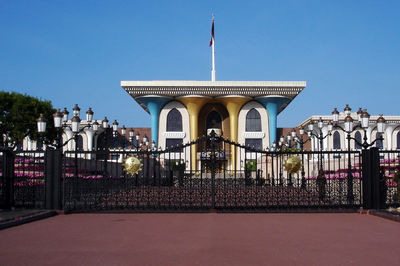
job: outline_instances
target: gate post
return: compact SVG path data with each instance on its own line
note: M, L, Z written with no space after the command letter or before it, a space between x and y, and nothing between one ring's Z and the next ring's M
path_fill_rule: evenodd
M4 194L4 209L11 209L11 208L14 204L14 193L13 188L14 179L13 181L14 175L14 154L12 150L8 149L3 151L3 174L4 186L3 190Z
M211 208L214 209L215 209L215 173L216 169L215 168L216 160L215 156L216 150L216 142L215 144L216 139L216 135L214 130L212 130L210 135L211 153L211 194L212 200L211 204L212 204Z
M45 209L56 209L60 210L63 208L62 205L62 153L60 149L53 150L51 149L46 149L45 156L45 200Z
M372 181L371 166L372 168L371 161L371 150L367 149L363 149L362 152L362 174L363 194L363 208L366 209L371 209L372 207L372 189L371 185Z
M385 200L383 196L384 182L380 179L382 179L380 171L380 164L379 151L377 147L373 147L369 149L364 149L362 152L362 167L363 189L363 208L368 209L377 209L384 208L385 204Z

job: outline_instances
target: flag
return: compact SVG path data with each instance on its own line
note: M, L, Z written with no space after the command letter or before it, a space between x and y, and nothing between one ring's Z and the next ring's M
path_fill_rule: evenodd
M213 43L214 39L214 19L212 19L212 25L211 34L211 38L209 46L211 47Z

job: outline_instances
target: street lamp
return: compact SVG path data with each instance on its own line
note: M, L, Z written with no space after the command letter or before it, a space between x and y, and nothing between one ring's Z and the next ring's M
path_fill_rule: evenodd
M99 124L96 120L92 125L92 129L96 132L98 131L100 125Z
M318 133L316 135L314 132L314 122L311 120L307 128L307 134L311 139L311 137L315 137L318 141L319 139L319 150L322 151L323 144L323 140L332 134L331 133L333 127L332 123L327 122L327 127L328 133L324 135L323 131L322 130L325 125L325 124L322 119L322 117L321 116L316 124L316 125L318 129ZM303 142L302 138L299 142L301 145L301 146L307 142L308 140L304 142ZM300 130L300 134L303 135L302 133L304 133L304 128L303 128L301 129Z
M68 121L69 112L68 112L67 108L64 108L63 113L62 111L63 119L62 117L62 122L65 123Z
M106 116L102 121L102 125L103 129L107 129L108 127L108 123L109 121Z
M344 114L347 116L351 114L351 110L352 110L347 103L344 109Z
M61 128L63 120L63 113L59 111L61 110L59 109L57 109L55 113L53 115L54 123L54 127L57 128Z
M63 112L60 111L60 109L56 109L56 111L53 115L53 120L54 126L57 130L57 137L56 141L57 141L55 148L58 149L62 147L68 143L72 138L68 140L62 144L61 141L61 128L69 128L74 134L75 141L75 145L77 145L77 140L78 134L87 128L92 128L95 132L99 129L99 125L96 121L92 124L93 115L94 113L91 108L86 112L86 116L88 124L81 128L80 124L82 120L79 118L80 110L79 105L78 107L77 103L73 109L74 116L71 120L71 126L67 125L68 118L69 112L65 107ZM46 130L46 126L47 122L42 113L37 120L38 132L43 134Z
M357 114L358 122L361 122L361 117L363 112L362 108L359 108L358 112L357 110Z
M131 146L131 148L133 148L134 138L134 130L131 128L129 131L129 142Z
M367 132L370 122L370 115L365 108L359 116L358 122L359 123L355 124L353 119L350 114L347 114L344 120L344 127L342 127L338 124L339 120L336 117L334 113L336 109L336 107L333 113L332 111L334 124L334 128L338 128L347 133L348 149L350 149L350 140L353 140L360 146L364 149L366 149L374 145L378 141L383 141L382 135L370 143L368 143ZM382 114L380 114L379 118L376 120L377 132L383 134L385 131L386 124L386 120L384 119ZM350 136L351 133L357 129L362 129L364 134L362 143L355 138ZM346 108L350 108L346 104Z
M59 155L62 157L61 148L74 139L75 143L75 177L78 178L78 156L77 152L78 148L78 137L80 132L87 128L92 128L95 133L99 129L99 125L96 120L93 124L92 122L94 112L90 108L86 113L87 125L81 127L81 120L79 116L80 114L80 109L77 104L73 109L73 117L71 120L71 126L67 125L68 117L69 113L65 107L62 113L58 108L53 115L53 120L54 126L57 131L57 135L56 144L57 145L53 146ZM43 116L43 113L37 120L38 133L44 133L46 130L46 121ZM73 132L74 136L62 143L62 137L61 133L63 128L69 128ZM58 172L61 173L61 171Z
M278 143L275 142L277 141L274 141L271 148L271 152L280 152L284 151L285 145L283 144L284 140L284 138L285 137L281 136ZM279 155L277 159L277 161L279 157L279 167L278 171L279 173L278 185L281 186L283 185L283 158L282 154ZM273 178L273 182L274 184L274 180ZM289 185L289 182L288 183Z
M40 133L44 133L46 130L46 120L43 115L42 112L37 120L37 124L38 132Z
M384 133L385 129L385 120L382 115L378 118L376 122L377 126L377 132L382 134L371 143L368 143L367 132L366 132L369 126L370 116L365 108L361 114L361 107L357 113L358 122L355 126L352 116L351 118L351 109L347 104L344 110L346 116L344 120L344 128L337 123L339 122L338 115L336 107L332 113L333 116L332 119L334 122L334 128L338 128L347 133L348 159L348 173L347 184L348 190L347 195L349 203L351 203L354 201L353 188L353 180L352 171L351 156L350 141L353 140L360 146L364 149L366 149L374 145L378 140L383 141L382 133ZM362 143L354 137L351 137L351 133L358 129L358 128L362 129L364 133L363 141Z
M312 131L308 131L307 134L308 137L304 142L303 138L305 131L304 127L301 127L299 130L300 137L301 138L297 137L295 129L292 129L292 130L291 134L294 140L294 142L299 144L300 146L301 153L302 159L302 163L301 168L302 166L301 173L301 188L305 188L306 186L305 172L304 165L304 154L303 150L304 148L304 144L311 140L310 136L312 135L308 134ZM330 132L329 127L329 123L328 125L328 129Z
M132 148L137 150L138 151L142 149L144 146L147 149L151 148L153 151L155 148L155 144L156 146L154 139L151 143L151 147L149 146L150 144L149 139L146 134L140 141L140 134L138 131L135 136L134 131L135 130L131 129L129 131L129 136L130 144Z
M78 116L79 118L80 114L80 107L79 109L78 104L75 104L75 107L73 109L73 114L74 116Z
M117 132L119 123L118 124L117 120L114 120L113 125L112 123L113 132Z
M90 107L86 113L86 118L87 122L91 123L93 118L94 113Z
M319 142L319 148L318 159L319 165L318 174L323 173L323 156L322 152L323 148L323 140L332 134L331 133L333 128L333 124L329 121L329 122L325 124L321 116L316 124L311 120L307 127L307 129L301 128L300 131L301 138L300 139L296 137L295 141L300 144L301 151L303 152L303 145L309 141L310 141L312 137L316 138ZM300 187L305 188L305 184L306 182L305 177L305 173L303 163L302 166L302 183ZM304 131L307 131L308 139L304 142L303 137ZM339 120L338 119L339 112L335 109L334 111L335 119ZM327 132L325 135L323 132L323 128L327 125ZM318 134L314 133L315 125L318 129ZM304 155L302 152L302 162L304 162Z
M79 116L75 115L71 120L71 124L72 132L75 133L79 133L80 129L80 125L81 119L80 120Z

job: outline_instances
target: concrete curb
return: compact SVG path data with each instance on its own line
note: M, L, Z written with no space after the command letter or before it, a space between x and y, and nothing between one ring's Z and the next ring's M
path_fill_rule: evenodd
M47 218L54 216L58 214L56 211L50 210L52 211L41 211L41 212L25 216L20 216L10 220L5 221L0 223L0 230L6 229L12 227L20 225L39 220Z
M376 216L381 218L388 219L393 221L400 222L400 217L399 215L395 215L387 212L376 210L363 210L359 212L361 213L359 214L364 214Z

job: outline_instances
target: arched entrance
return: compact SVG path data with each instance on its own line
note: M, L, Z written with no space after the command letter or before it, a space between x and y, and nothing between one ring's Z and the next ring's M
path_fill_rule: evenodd
M217 128L221 130L222 136L227 139L230 139L230 122L229 115L226 109L222 104L216 103L208 103L203 107L199 113L198 126L198 132L199 136L203 136L207 135L207 129L213 128Z
M218 129L218 135L221 134L225 138L230 139L230 132L229 115L226 109L222 104L216 103L210 103L205 105L202 109L199 114L199 123L198 127L200 136L206 136L209 129ZM224 170L229 168L230 160L230 146L221 142L213 144L218 146L213 149L217 149L217 153L228 155L216 159L214 167L220 171ZM197 162L200 169L205 169L208 173L211 168L211 163L209 154L209 150L211 149L210 141L208 140L200 145L197 158L201 159Z

